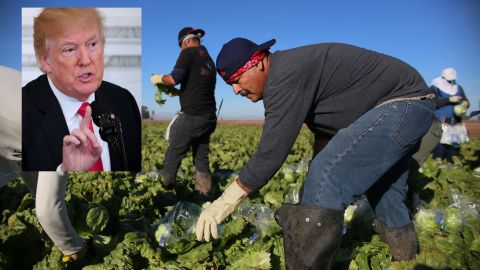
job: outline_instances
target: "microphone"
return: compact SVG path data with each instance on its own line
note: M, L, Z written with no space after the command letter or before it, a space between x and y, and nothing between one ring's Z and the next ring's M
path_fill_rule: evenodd
M105 141L112 147L113 151L121 156L125 171L128 170L126 155L123 140L121 124L120 119L114 115L108 104L98 100L91 103L92 113L92 119L95 124L99 127L99 131L101 139Z
M100 128L100 135L103 140L109 143L113 143L116 138L115 121L115 115L109 111L111 111L106 104L99 101L95 101L91 103L92 113L92 119L95 124Z

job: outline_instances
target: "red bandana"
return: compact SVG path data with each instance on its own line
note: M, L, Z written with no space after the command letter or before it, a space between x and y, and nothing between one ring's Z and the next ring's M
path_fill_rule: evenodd
M262 60L266 53L266 51L257 51L259 52L255 52L249 60L240 68L226 80L226 83L229 83L234 79L255 65Z

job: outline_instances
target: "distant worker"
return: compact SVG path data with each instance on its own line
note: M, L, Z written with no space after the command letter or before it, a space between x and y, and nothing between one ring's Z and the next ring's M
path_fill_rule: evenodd
M457 73L455 69L451 68L444 68L440 76L434 79L430 88L435 92L437 97L436 110L436 116L441 121L443 128L443 133L441 142L437 145L432 154L433 158L445 158L449 161L452 161L452 157L458 154L460 145L468 139L464 126L458 124L462 124L462 117L469 107L469 103L462 86L457 84Z
M21 73L17 70L2 66L0 66L0 80L2 83L0 86L0 188L17 177L21 171L21 100Z
M214 94L216 79L215 65L206 48L201 43L200 38L205 35L204 30L185 27L178 33L178 41L181 51L172 72L166 75L158 74L151 75L151 83L155 85L162 84L171 87L181 83L179 91L175 93L180 97L181 112L177 116L170 128L169 139L169 145L165 155L163 167L160 174L164 185L168 188L172 188L176 182L176 176L182 160L191 147L193 156L193 162L195 169L195 190L202 195L208 195L212 187L212 179L209 164L209 145L210 137L216 127L216 106Z
M246 97L255 102L263 99L265 110L265 122L259 147L235 181L231 183L219 198L202 211L196 226L197 240L218 238L217 224L223 221L247 195L261 188L275 175L288 155L304 123L319 137L331 137L330 141L312 160L304 187L300 205L285 204L276 212L276 217L283 230L283 241L287 269L328 269L340 242L345 208L353 202L356 196L366 194L377 216L375 228L381 239L389 245L394 260L405 260L414 258L418 249L418 242L415 230L405 203L408 173L412 154L434 119L434 95L418 72L412 67L402 61L387 55L350 45L335 43L323 43L270 53L269 48L275 43L274 39L259 45L247 39L235 38L224 45L217 58L217 71L227 84L231 85L235 94Z

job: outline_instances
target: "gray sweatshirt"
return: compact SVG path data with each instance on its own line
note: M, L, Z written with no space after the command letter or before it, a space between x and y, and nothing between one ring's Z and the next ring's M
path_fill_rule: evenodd
M415 97L432 93L419 73L412 67L398 59L372 51L346 44L332 43L323 43L272 53L270 60L270 70L264 90L263 99L265 110L265 122L259 148L240 173L239 177L242 184L253 190L258 190L278 171L289 153L303 124L307 124L310 130L316 134L335 135L338 130L347 127L362 115L382 102L401 97Z

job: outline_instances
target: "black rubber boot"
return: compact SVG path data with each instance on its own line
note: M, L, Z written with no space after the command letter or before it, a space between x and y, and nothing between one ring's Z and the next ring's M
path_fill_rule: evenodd
M194 177L196 181L195 186L195 190L199 192L200 194L204 195L208 195L212 188L212 177L210 173L208 172L201 172L197 170L196 170L194 174Z
M306 205L283 204L275 213L275 217L277 221L283 229L283 239L286 268L291 270L304 269L313 269L317 270L330 268L336 251L340 243L341 237L341 231L343 224L343 211Z
M410 260L415 258L418 250L418 241L415 229L413 223L410 223L400 228L389 228L382 222L376 219L373 225L374 229L378 234L381 240L389 245L392 256L394 261Z

